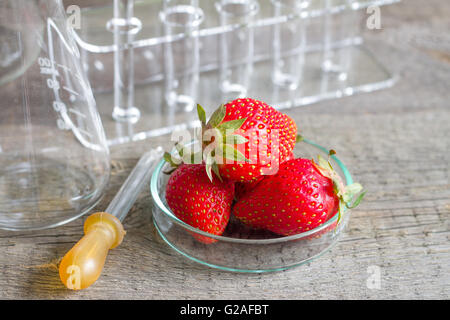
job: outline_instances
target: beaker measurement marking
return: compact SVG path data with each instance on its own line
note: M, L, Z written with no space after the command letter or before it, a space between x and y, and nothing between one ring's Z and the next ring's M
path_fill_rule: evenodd
M54 68L54 66L55 62L50 59L46 57L39 57L37 61L38 61L38 63L41 67Z
M47 84L48 88L56 90L56 91L59 90L60 86L59 82L57 80L50 78L47 79Z
M59 113L66 112L67 108L65 104L63 102L59 101L54 101L52 105L53 105L54 110Z
M75 109L71 108L69 108L68 111L77 115L81 117L86 118L86 115Z
M46 75L53 75L57 77L59 77L60 76L59 71L51 67L41 67L40 69L40 73Z
M84 136L91 138L95 137L90 133L77 127L69 116L66 105L62 102L59 93L60 85L53 72L47 80L48 87L53 90L55 98L53 103L53 107L59 114L61 118L56 119L58 128L62 130L71 130L80 143L84 146L99 151L104 149L100 146L91 142ZM48 57L38 57L38 63L40 67L53 68L60 67L69 72L79 81L83 89L91 89L85 87L84 83L85 79L66 66L56 63L54 59L53 35L52 30L58 34L58 38L66 48L68 51L73 53L73 47L66 42L64 36L61 32L58 27L52 19L48 17L47 22L48 50ZM63 89L71 93L70 99L71 103L75 102L77 96L82 98L83 96L64 85Z
M46 57L39 57L38 59L38 63L41 68L41 73L50 74L52 73L46 73L49 72L56 72L59 77L59 73L55 66L63 69L67 71L68 72L72 73L72 72L71 68L59 63Z
M82 133L89 137L90 138L92 138L93 137L91 133L90 133L85 130L78 127L77 130Z
M70 88L66 86L63 86L63 89L74 95L79 96L79 93L76 92Z

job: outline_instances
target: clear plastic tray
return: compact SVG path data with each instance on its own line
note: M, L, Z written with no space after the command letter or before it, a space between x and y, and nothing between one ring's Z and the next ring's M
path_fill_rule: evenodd
M164 98L163 43L173 41L174 37L164 37L161 22L158 17L162 4L162 0L135 1L134 15L142 22L142 28L129 45L134 51L135 106L142 112L139 121L133 124L117 122L111 116L114 104L114 54L115 46L112 32L107 29L106 25L113 15L113 5L83 8L81 29L77 31L76 38L80 48L81 57L93 90L110 145L145 139L151 137L169 133L178 128L184 128L198 125L195 113L171 109L166 104ZM333 50L344 51L352 57L347 79L343 81L322 70L321 65L323 57L323 27L322 18L324 14L323 1L313 1L304 17L307 21L306 36L307 40L305 66L301 88L293 91L274 86L271 80L273 48L270 36L274 25L297 18L293 16L272 17L270 0L260 0L261 9L253 25L255 36L254 68L248 96L262 100L280 109L300 106L317 102L326 99L332 99L364 92L374 91L392 86L396 79L364 46L359 30L355 30L350 37L344 37L333 44ZM218 82L218 53L217 38L223 32L233 32L242 27L237 25L219 26L219 17L212 0L200 0L199 4L206 16L199 32L200 42L200 78L198 102L211 113L226 97L220 92ZM372 5L384 5L399 2L399 0L383 0L379 1L360 1L353 4L354 9L359 9L360 19L367 19L366 8ZM338 15L342 12L343 0L338 0L332 10L333 15Z

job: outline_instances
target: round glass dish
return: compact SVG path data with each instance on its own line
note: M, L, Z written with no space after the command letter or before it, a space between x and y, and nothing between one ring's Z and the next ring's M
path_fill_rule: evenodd
M295 235L283 237L266 231L251 229L243 225L232 217L223 235L215 236L192 227L177 218L168 207L165 198L165 190L169 175L162 173L168 165L163 159L155 169L150 184L151 194L154 200L153 217L154 224L160 236L174 250L192 260L210 267L228 271L241 272L263 272L278 271L304 264L320 256L336 244L350 217L350 209L345 213L339 222L337 213L326 222L318 227L307 232ZM316 159L319 154L328 157L328 150L308 140L296 144L294 152L296 157L312 158ZM341 175L347 185L353 183L351 176L347 169L336 156L331 156L332 167ZM215 239L215 243L205 244L200 242L194 238L193 234Z

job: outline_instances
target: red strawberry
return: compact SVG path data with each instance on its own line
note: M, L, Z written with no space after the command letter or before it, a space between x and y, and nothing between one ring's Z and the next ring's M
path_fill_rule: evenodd
M235 185L235 199L238 200L246 193L252 190L265 176L260 176L255 180L247 182L236 182ZM294 154L291 152L288 156L285 161L287 161L295 158Z
M211 182L206 174L205 165L201 164L181 164L171 175L167 184L166 191L166 198L168 206L177 217L186 223L203 231L216 235L221 235L225 229L230 218L231 206L234 196L234 183L228 180L220 181L216 178ZM206 243L216 242L213 239L196 235L195 237L200 241Z
M266 177L261 181L250 191L246 193L234 206L233 213L240 220L251 227L266 229L278 234L287 236L304 232L318 227L336 213L342 211L342 206L347 204L351 199L353 195L359 193L362 188L358 183L345 187L337 174L328 162L319 156L319 166L314 161L307 159L293 159L282 164L277 174ZM361 201L363 194L355 201L354 207Z
M235 185L235 198L238 200L246 193L252 190L265 176L261 176L256 179L251 181L241 182L236 182ZM291 152L288 156L285 161L287 161L295 158L294 154Z
M235 185L235 199L238 200L242 198L245 194L253 189L263 178L263 176L260 176L259 178L253 181L245 182L236 182Z
M206 124L205 111L198 105L199 117L202 123L203 133L202 139L208 173L210 176L213 169L217 174L237 182L247 182L257 180L261 175L272 174L276 172L279 166L292 152L296 141L297 127L294 121L289 117L263 102L253 99L245 98L234 100L218 108Z

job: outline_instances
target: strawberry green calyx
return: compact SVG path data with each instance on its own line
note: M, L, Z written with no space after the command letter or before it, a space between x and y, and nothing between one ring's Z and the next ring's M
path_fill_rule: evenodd
M184 152L183 147L178 144L180 143L175 143L175 148L177 152L178 156L179 157L174 157L173 155L168 152L163 153L163 158L166 162L170 164L171 168L170 170L166 171L163 172L166 174L170 174L176 170L183 162L183 156Z
M363 189L362 185L358 183L354 183L346 186L343 182L342 179L332 166L329 159L333 155L337 153L333 150L330 150L328 160L319 155L318 158L318 163L316 163L312 160L313 163L323 176L327 177L333 181L334 191L339 200L338 219L337 224L340 221L346 209L352 209L358 206L366 193ZM358 194L360 195L351 203Z
M165 152L163 156L164 160L170 164L171 168L169 170L162 172L165 174L169 175L175 171L178 168L179 164L174 161L171 154L167 152Z
M197 109L198 117L202 125L202 126L206 125L206 115L205 111L201 105L199 104L197 104Z
M180 165L185 164L195 164L201 162L201 152L190 152L190 150L185 150L185 147L181 144L177 142L175 145L175 150L173 154L166 152L164 153L163 158L166 162L170 164L171 168L170 170L163 172L166 174L170 174L177 169Z
M246 120L246 118L239 119L223 122L226 114L226 108L223 103L211 116L208 122L206 122L206 114L201 105L197 104L197 113L202 126L200 141L202 142L203 156L206 166L206 171L209 178L212 182L212 172L214 172L219 179L222 180L219 171L218 164L218 160L238 161L242 162L243 161L247 162L249 161L240 151L235 148L236 145L245 143L249 140L239 134L235 134L236 130L240 129Z

